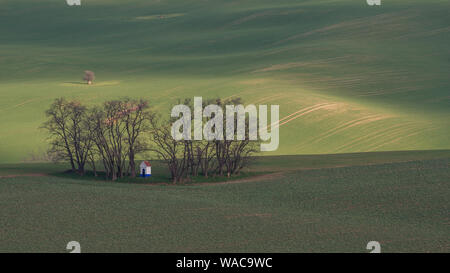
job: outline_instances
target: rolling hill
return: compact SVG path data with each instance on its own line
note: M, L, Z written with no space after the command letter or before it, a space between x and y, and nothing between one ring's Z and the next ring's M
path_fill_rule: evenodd
M88 104L99 103L109 99L127 96L147 98L157 110L168 115L170 107L180 98L198 96L227 98L240 95L247 104L280 104L280 149L270 155L342 153L377 151L450 149L450 102L449 89L450 53L449 48L450 36L449 1L384 1L380 7L367 6L366 1L234 0L129 0L83 0L80 7L68 6L64 0L0 0L0 163L12 163L24 160L39 160L45 149L45 132L38 129L44 118L44 111L55 97L76 98ZM92 87L81 83L83 70L94 70L98 79Z

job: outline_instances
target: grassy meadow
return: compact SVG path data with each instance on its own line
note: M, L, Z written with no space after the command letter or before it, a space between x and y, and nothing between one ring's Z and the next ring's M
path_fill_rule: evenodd
M68 241L79 241L83 252L366 252L367 241L380 241L383 252L449 252L450 136L450 32L449 1L439 0L422 1L414 0L383 1L381 6L368 6L365 0L126 0L81 0L82 6L68 6L64 0L0 0L0 252L65 252ZM254 164L239 177L192 181L184 185L169 185L167 168L151 157L153 178L111 182L89 176L81 177L65 173L67 164L46 162L46 132L39 128L45 119L45 111L56 97L64 97L92 105L125 96L147 98L154 110L169 117L171 108L180 99L201 96L205 99L242 97L246 104L280 104L280 145L278 151L258 154ZM81 80L85 70L95 71L96 81L90 87Z

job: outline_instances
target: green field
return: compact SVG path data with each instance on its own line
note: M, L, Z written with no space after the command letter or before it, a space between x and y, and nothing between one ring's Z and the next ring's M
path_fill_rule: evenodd
M413 152L279 157L259 158L253 171L273 171L273 174L233 183L183 186L170 186L131 184L74 179L51 175L58 168L53 166L42 167L38 170L50 172L49 176L0 178L0 252L65 252L66 243L74 240L80 242L82 252L366 252L366 243L373 240L380 242L383 252L450 252L449 223L449 207L450 151L433 152ZM12 165L8 173L15 173ZM347 166L358 162L359 166Z
M64 0L0 0L0 164L41 159L46 148L44 132L38 129L44 118L44 111L55 97L64 96L92 104L123 96L144 97L150 100L155 109L164 115L179 98L202 96L206 98L240 96L249 104L280 104L280 149L270 155L311 154L403 150L449 149L450 120L449 93L450 81L448 75L450 69L448 1L386 1L379 7L369 7L365 1L235 0L196 1L190 0L131 0L126 2L115 0L84 0L81 7L68 7ZM94 86L86 86L80 81L84 70L94 70L98 78Z
M380 241L383 252L450 252L450 186L450 49L450 2L442 0L411 0L383 1L381 6L368 6L364 0L81 0L82 7L68 6L64 0L0 0L0 252L64 252L68 241L80 241L83 252L366 252L367 241ZM89 106L125 96L148 99L153 109L164 117L169 117L171 107L180 99L197 96L229 98L242 97L246 104L280 104L280 145L277 151L258 155L256 162L239 177L191 181L185 185L163 185L170 181L166 167L150 155L139 155L152 161L153 178L147 180L135 179L112 182L99 178L66 174L67 164L46 162L46 132L39 128L45 119L44 112L56 97L77 99ZM85 69L94 71L97 79L91 87L81 81Z

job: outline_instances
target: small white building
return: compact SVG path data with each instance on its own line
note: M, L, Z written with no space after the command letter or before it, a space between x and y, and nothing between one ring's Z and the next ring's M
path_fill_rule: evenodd
M151 164L147 161L142 161L142 163L140 165L140 176L143 177L150 177L151 175Z

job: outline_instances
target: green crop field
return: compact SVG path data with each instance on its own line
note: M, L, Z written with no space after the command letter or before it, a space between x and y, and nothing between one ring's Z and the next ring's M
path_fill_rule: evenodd
M175 186L89 181L51 175L57 168L47 165L38 168L51 173L45 176L25 177L4 177L0 179L0 252L65 252L66 243L74 240L80 242L82 252L367 252L366 244L373 240L380 242L383 252L450 252L448 217L449 205L450 151L434 152L416 152L278 157L260 158L254 167L256 171L271 170L273 174L227 183ZM360 166L352 166L356 160ZM14 173L12 165L9 172Z
M76 98L88 104L99 103L109 99L127 96L148 98L159 113L169 113L170 106L176 104L178 98L201 96L205 98L241 96L247 104L280 104L280 148L270 155L339 153L376 151L450 149L449 73L450 69L448 1L386 1L379 7L367 6L366 1L234 0L199 1L195 0L132 0L124 2L117 0L84 0L79 7L69 6L62 0L0 0L0 162L11 163L40 158L45 151L45 132L38 129L44 119L44 111L55 97ZM93 86L86 86L81 80L84 70L94 70L98 79Z
M65 252L68 241L80 241L83 252L366 252L367 241L380 241L383 252L449 252L450 137L450 1L383 0L381 6L369 6L362 0L81 0L82 6L68 6L65 0L0 0L0 252ZM153 178L108 182L103 179L64 173L68 166L64 163L47 163L47 133L40 127L45 119L45 111L56 97L76 99L89 106L125 96L147 99L155 111L168 118L171 107L183 98L243 98L245 104L280 105L280 145L277 151L257 154L256 162L239 177L191 181L185 185L168 185L168 169L152 157ZM84 70L95 71L96 79L92 86L82 82Z

